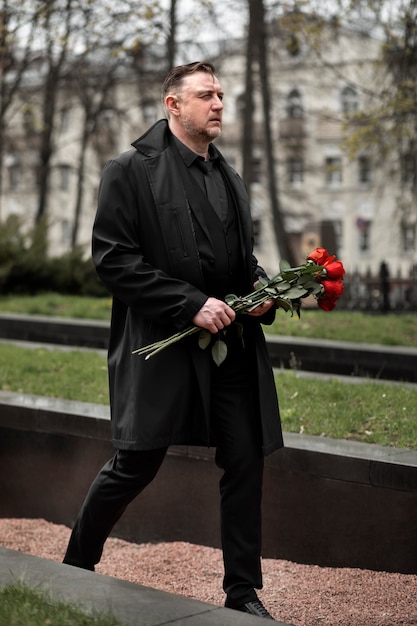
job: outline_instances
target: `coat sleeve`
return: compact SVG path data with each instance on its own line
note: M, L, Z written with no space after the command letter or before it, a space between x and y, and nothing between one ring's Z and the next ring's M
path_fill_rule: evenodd
M155 246L160 248L160 268L146 260L143 249L143 238L152 236L149 232L145 233L141 230L140 210L151 211L154 207L140 207L140 198L145 198L144 194L138 194L131 182L131 177L126 169L120 162L113 160L106 165L101 180L98 197L98 206L93 229L92 244L93 261L98 275L111 294L144 318L163 324L173 325L179 331L188 325L207 299L207 295L192 285L169 274L168 265L161 241L155 241Z

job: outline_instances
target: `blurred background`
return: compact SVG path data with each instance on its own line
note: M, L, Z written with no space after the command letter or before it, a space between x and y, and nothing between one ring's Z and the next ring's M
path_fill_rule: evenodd
M172 65L207 59L215 65L225 93L224 126L217 146L244 179L251 197L256 255L269 274L277 273L281 257L298 265L314 247L323 246L343 261L347 273L340 307L370 310L415 310L417 306L416 194L417 148L417 0L351 0L318 1L228 0L162 0L0 0L0 292L77 291L99 296L101 292L90 263L90 240L101 170L106 160L125 149L163 114L160 104L160 84Z

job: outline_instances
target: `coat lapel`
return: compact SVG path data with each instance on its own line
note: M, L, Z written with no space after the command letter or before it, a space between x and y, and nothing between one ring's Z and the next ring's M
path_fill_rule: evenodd
M178 153L178 158L176 162L179 170L180 176L188 202L190 208L195 218L198 222L202 230L212 245L209 230L205 216L208 211L214 211L200 186L193 181L181 156Z

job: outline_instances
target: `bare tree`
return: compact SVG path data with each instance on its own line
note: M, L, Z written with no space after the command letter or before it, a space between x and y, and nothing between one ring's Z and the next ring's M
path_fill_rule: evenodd
M7 134L7 128L15 105L16 107L19 91L33 60L33 42L39 18L38 6L17 0L1 0L0 5L0 218L1 216L1 205L3 194L3 176L5 151L8 145ZM27 34L22 38L22 30Z
M267 30L265 26L265 10L263 0L249 0L249 16L250 22L248 38L252 40L248 42L247 69L246 73L247 87L246 100L249 104L246 107L245 121L251 130L252 124L249 118L250 112L253 108L253 96L248 95L248 89L253 89L254 84L251 75L253 71L253 59L257 60L262 95L265 156L267 171L269 196L273 219L275 237L281 257L285 259L292 265L297 265L296 256L290 246L288 236L285 229L285 224L279 194L273 134L271 123L271 99L269 83L269 78L267 44ZM253 152L253 141L251 146L246 146L250 159ZM246 124L242 133L247 133ZM245 166L251 171L251 164Z
M255 65L258 49L258 25L255 19L250 19L246 41L245 89L243 101L241 105L242 109L242 131L241 135L242 155L243 164L242 171L243 180L245 181L249 196L251 196L251 184L254 178L253 166L254 164L253 154L254 150L254 119L253 115L254 109L254 99L255 83L254 79L256 70Z
M126 0L113 6L111 2L107 4L101 0L81 6L77 20L79 24L77 46L80 52L67 62L67 68L62 85L69 90L73 89L78 95L83 114L76 171L77 184L72 226L71 243L73 248L77 245L80 222L83 206L86 171L86 161L87 151L90 144L96 148L100 162L107 159L109 149L115 148L114 142L115 120L124 116L126 111L121 110L114 97L120 73L133 73L134 66L141 75L140 69L143 61L142 51L158 31L157 19L161 9L155 4L152 11L148 5L139 5L134 1ZM103 44L102 32L107 32L107 38ZM108 122L110 117L114 118L112 124Z
M45 81L43 87L42 126L40 140L39 161L39 188L38 207L36 215L36 223L41 222L46 215L50 176L51 172L51 159L53 152L53 136L54 120L56 113L58 93L61 87L62 76L65 69L72 34L77 25L74 16L74 10L75 0L47 0L43 3L42 14L42 30L45 38L44 61L46 65Z
M76 175L77 181L75 202L72 227L71 242L72 248L75 248L78 242L78 235L83 205L86 173L86 159L88 146L95 135L102 135L99 140L102 148L103 133L108 133L108 128L104 130L101 123L104 114L114 112L115 107L112 102L112 89L116 85L114 76L117 70L117 66L114 62L108 64L102 74L97 75L94 68L89 67L87 62L80 62L78 66L80 71L74 76L74 83L77 87L84 114L79 145L79 155L77 161Z
M177 39L178 23L178 5L177 0L170 0L169 17L168 31L167 42L167 69L168 69L174 66L176 57L178 43Z

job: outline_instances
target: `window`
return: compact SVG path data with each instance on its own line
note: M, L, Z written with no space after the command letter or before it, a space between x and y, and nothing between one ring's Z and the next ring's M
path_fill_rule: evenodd
M100 113L100 125L102 129L111 128L112 123L114 118L114 113L113 109L109 108L105 108L107 109L103 109Z
M403 155L401 161L401 172L402 182L409 185L414 185L416 182L417 165L416 160L416 153L410 152Z
M255 156L255 154L252 158L251 179L251 183L261 183L262 177L262 161L260 156Z
M70 127L70 108L67 106L61 110L60 119L60 132L63 133L68 132L68 131Z
M304 179L304 163L302 158L298 157L290 157L287 162L288 179L289 183L293 184L302 183Z
M334 231L336 240L336 244L335 249L340 251L343 247L343 224L342 220L334 220L333 223L334 227Z
M22 175L22 171L19 163L15 163L8 168L9 179L9 187L11 191L15 191L19 189L21 183Z
M147 124L151 124L155 122L157 118L157 108L155 102L151 100L147 100L142 103L143 121Z
M66 246L70 246L72 242L72 230L71 223L70 221L65 219L66 220L62 220L61 225L61 240L62 244Z
M41 173L41 169L40 165L36 163L32 168L32 178L34 182L34 186L37 188L40 188L42 178Z
M260 245L261 235L261 220L259 219L253 219L252 222L253 234L254 242L254 246L257 247Z
M364 220L359 229L359 248L360 252L366 252L370 250L370 242L371 226L371 222Z
M287 114L289 118L302 118L304 114L303 110L302 97L297 89L293 89L288 95L287 100Z
M20 185L22 172L19 157L15 154L9 153L5 155L4 162L7 169L8 174L9 190L14 191L18 189Z
M341 185L342 179L342 162L340 157L327 157L325 161L325 181L327 186L332 187L337 187Z
M70 166L66 165L60 165L59 168L60 177L59 186L60 190L65 191L69 190L70 180Z
M28 105L24 108L23 115L23 125L26 133L31 133L35 130L36 122L33 108Z
M19 164L15 164L9 168L9 181L10 189L12 190L16 190L20 187L21 179L22 172Z
M401 226L401 233L402 247L405 252L414 252L416 248L416 224L404 224L404 222Z
M236 110L236 117L241 120L243 120L246 106L246 97L244 92L237 97L235 102Z
M358 182L362 185L371 183L371 161L369 157L365 156L361 156L358 160Z
M358 110L359 106L358 96L356 90L350 86L346 86L341 93L341 104L342 112L346 115L352 115Z

